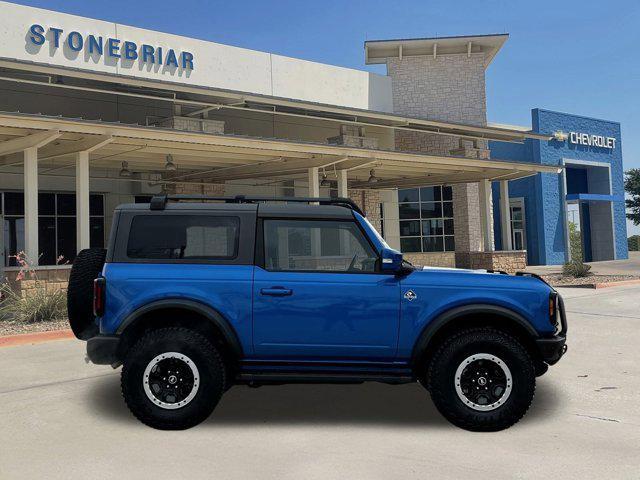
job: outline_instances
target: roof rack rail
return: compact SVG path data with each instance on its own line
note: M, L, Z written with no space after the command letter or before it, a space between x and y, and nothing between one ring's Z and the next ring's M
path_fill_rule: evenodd
M204 202L215 201L227 203L247 203L270 202L305 203L316 203L320 205L332 205L347 208L365 217L364 213L354 201L348 198L338 197L334 198L326 197L271 197L253 196L237 195L233 197L198 195L181 194L179 195L170 195L164 194L153 196L150 202L150 210L164 210L168 202L193 201L199 201Z

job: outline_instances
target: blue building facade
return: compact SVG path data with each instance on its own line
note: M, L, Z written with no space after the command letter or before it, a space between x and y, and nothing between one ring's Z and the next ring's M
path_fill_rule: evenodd
M532 131L554 135L551 141L529 140L522 144L490 142L492 158L514 161L532 162L563 167L563 174L541 174L509 182L509 195L512 249L527 250L527 263L533 265L561 264L576 256L580 254L585 262L628 258L624 197L622 148L620 123L540 109L532 109ZM493 184L494 213L494 230L496 249L503 249L500 220L500 191L498 183ZM581 251L569 247L569 222L580 235Z

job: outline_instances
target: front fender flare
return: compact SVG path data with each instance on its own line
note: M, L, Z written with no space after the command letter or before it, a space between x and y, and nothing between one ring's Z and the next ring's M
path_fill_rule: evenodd
M490 314L506 318L515 322L533 337L538 339L539 335L532 325L521 315L507 308L489 304L470 304L453 308L442 313L424 327L417 340L413 348L411 359L414 365L435 335L440 329L462 317L477 314Z
M121 323L116 332L117 336L121 334L141 317L146 314L154 311L169 308L178 308L188 310L201 315L214 324L222 333L227 343L238 358L242 358L242 347L238 338L234 330L229 323L218 311L211 307L200 302L181 298L159 300L146 304L130 313Z

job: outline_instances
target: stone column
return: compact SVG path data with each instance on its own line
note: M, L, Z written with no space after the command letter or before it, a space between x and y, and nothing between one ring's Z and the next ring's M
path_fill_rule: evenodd
M483 241L482 243L484 252L492 252L496 249L494 247L493 226L492 203L492 194L491 181L487 180L483 180L479 182L479 198L480 214L482 235Z
M361 209L365 214L368 220L379 233L381 229L381 221L380 210L381 198L379 190L369 189L348 189L349 196Z
M431 55L407 56L401 58L389 58L387 62L388 73L392 78L394 112L403 115L486 126L485 65L485 58L483 54L461 55L438 54L435 58ZM453 186L454 225L456 248L456 263L460 266L469 266L470 252L479 252L482 247L482 238L477 183ZM397 131L395 137L396 150L416 151L439 155L457 155L481 159L490 158L486 141L472 141L450 136Z
M453 185L454 231L455 236L456 252L482 251L482 233L480 217L479 200L479 191L477 182L470 184L461 184Z

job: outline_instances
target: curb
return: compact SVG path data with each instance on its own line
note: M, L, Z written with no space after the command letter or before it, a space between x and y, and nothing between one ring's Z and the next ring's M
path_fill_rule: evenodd
M640 284L640 279L635 279L637 280L626 280L614 282L602 283L596 283L593 288L597 289L600 288L606 288L625 285L631 285Z
M636 279L632 280L624 280L612 282L598 283L584 284L562 285L557 285L556 288L575 288L596 289L609 288L619 286L640 284L640 279Z
M2 336L0 336L0 347L18 346L21 345L45 343L50 341L63 340L74 338L73 332L69 329L63 330L55 330L42 332L22 334Z

